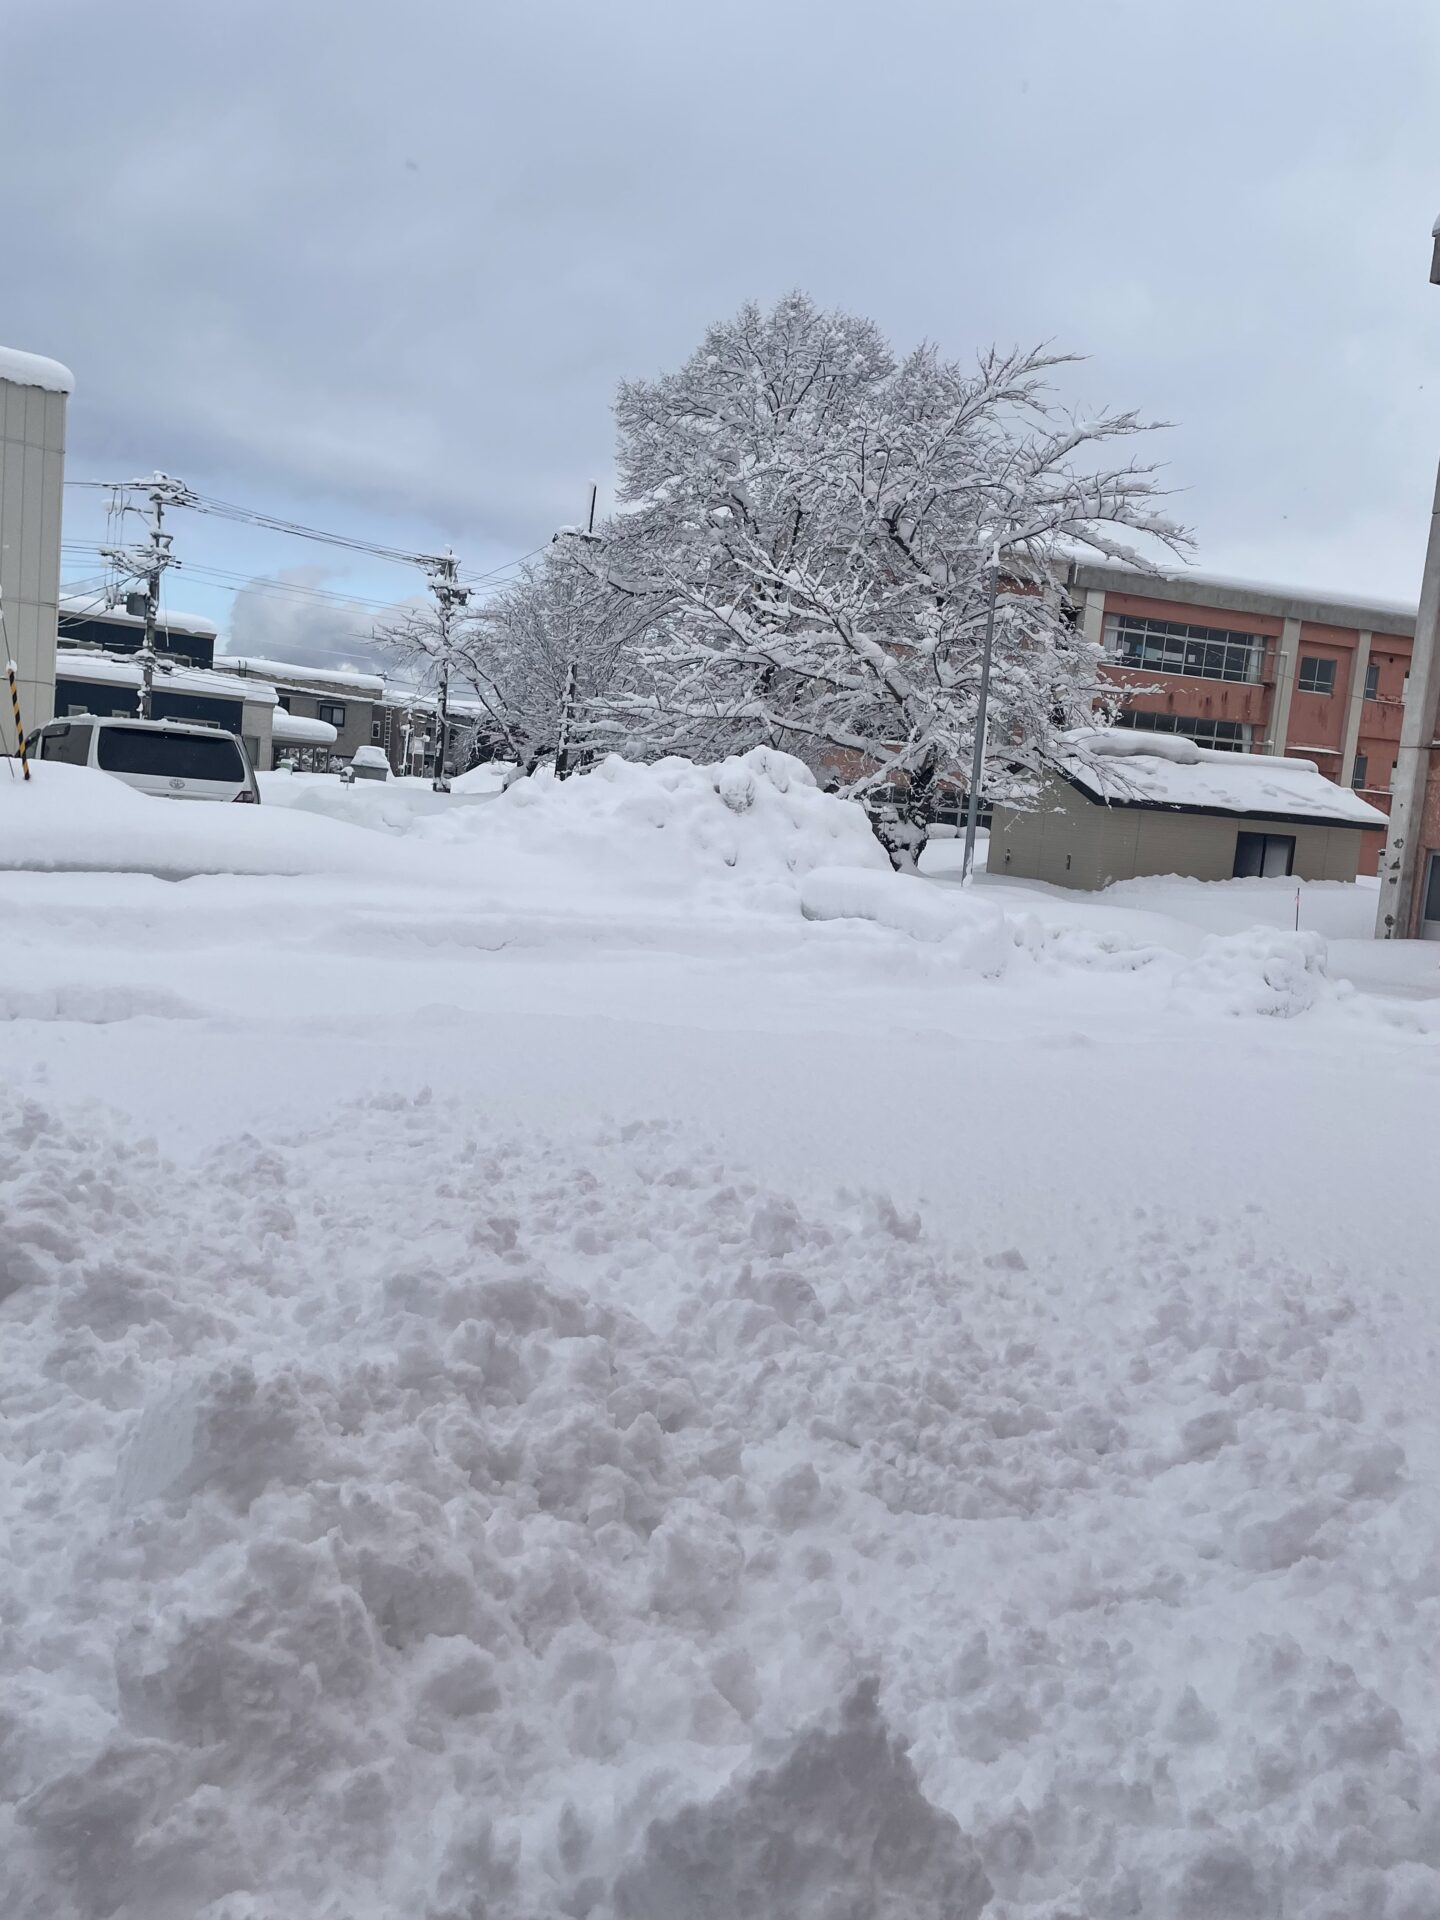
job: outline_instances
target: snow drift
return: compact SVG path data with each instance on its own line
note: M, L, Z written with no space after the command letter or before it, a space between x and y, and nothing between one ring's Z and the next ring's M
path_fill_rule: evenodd
M738 904L793 912L799 879L817 867L846 866L888 872L888 862L860 806L820 791L810 770L791 756L763 747L710 766L673 757L638 765L611 755L587 773L560 782L547 770L515 783L482 807L425 821L418 831L431 843L467 842L515 861L553 862L558 855L591 886L602 886L646 899Z
M1328 951L1325 941L1314 933L1281 931L1261 927L1241 933L1212 936L1205 941L1197 959L1177 972L1174 984L1177 992L1214 998L1230 1014L1289 1018L1307 1011L1320 1001L1340 998L1343 984L1330 981L1327 965Z

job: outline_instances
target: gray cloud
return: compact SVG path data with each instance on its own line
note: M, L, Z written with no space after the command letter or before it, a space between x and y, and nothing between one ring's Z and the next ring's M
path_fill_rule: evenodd
M393 672L395 662L375 640L375 629L400 612L399 606L384 608L340 597L326 589L327 570L316 565L286 569L282 574L255 579L235 593L225 645L225 652L331 669L356 668L369 672Z
M923 0L887 12L856 0L733 0L720 12L643 0L523 7L381 0L178 9L160 0L10 0L0 81L0 174L10 185L0 338L68 359L81 382L72 412L73 470L165 467L219 493L426 545L449 539L477 566L531 547L582 510L587 481L610 471L614 383L679 361L711 318L795 286L874 316L901 345L929 336L957 355L987 342L1049 338L1093 356L1070 382L1075 399L1131 404L1177 424L1162 446L1209 567L1401 595L1414 589L1440 426L1440 294L1425 285L1429 225L1440 199L1432 130L1440 67L1440 11L1413 0L1244 0L1041 0L1026 9ZM141 90L129 83L140 44L151 72Z

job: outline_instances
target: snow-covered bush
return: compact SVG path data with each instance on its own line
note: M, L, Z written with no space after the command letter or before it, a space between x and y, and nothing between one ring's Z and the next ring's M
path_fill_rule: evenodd
M1213 996L1229 1012L1239 1015L1261 1015L1288 1018L1308 1010L1322 997L1336 998L1344 983L1331 982L1327 967L1328 951L1325 941L1314 933L1255 928L1244 932L1207 938L1198 958L1176 975L1176 991Z

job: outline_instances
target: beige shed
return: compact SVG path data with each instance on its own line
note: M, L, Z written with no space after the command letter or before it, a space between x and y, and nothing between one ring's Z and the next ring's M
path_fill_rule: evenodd
M1202 749L1183 737L1117 729L1083 731L1069 736L1067 749L1026 810L996 805L990 840L989 871L1088 891L1139 876L1172 874L1207 880L1290 875L1303 879L1354 881L1363 834L1384 832L1386 816L1353 793L1326 779L1312 761Z

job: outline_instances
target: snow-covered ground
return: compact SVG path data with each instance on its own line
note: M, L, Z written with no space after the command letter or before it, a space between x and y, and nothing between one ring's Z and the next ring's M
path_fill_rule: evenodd
M1433 1920L1440 1912L1440 1690L1429 1651L1440 1621L1437 1206L1422 1156L1440 1121L1440 953L1365 942L1373 889L1302 886L1281 882L1139 882L1092 899L996 879L956 889L953 842L931 849L926 880L892 877L856 816L770 755L708 775L672 764L429 804L422 783L308 783L313 800L237 810L162 804L67 767L0 787L7 1074L0 1169L0 1913L152 1920L730 1919L749 1914L999 1920Z

